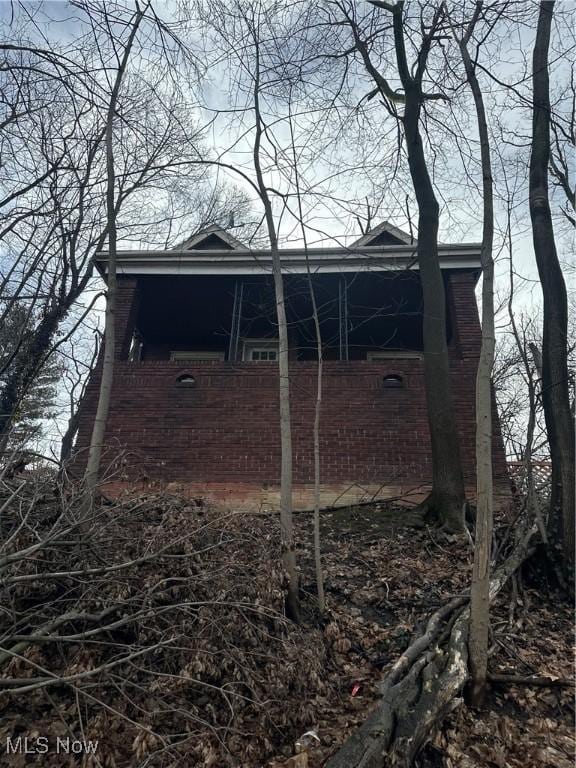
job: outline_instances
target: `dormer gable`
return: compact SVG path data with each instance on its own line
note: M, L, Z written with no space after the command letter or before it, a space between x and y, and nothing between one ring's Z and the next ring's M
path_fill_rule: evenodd
M354 248L373 246L382 246L407 245L416 244L417 241L407 233L387 221L385 221L373 228L352 244Z
M217 224L213 224L200 230L182 243L176 246L175 250L183 251L196 250L246 250L247 246Z

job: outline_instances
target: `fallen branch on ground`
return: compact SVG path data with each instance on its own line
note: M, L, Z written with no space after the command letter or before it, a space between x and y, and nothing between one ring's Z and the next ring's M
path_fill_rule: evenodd
M5 608L0 614L0 715L4 733L67 732L100 743L98 764L122 764L245 765L262 765L285 744L310 727L312 707L305 700L311 689L320 697L332 690L321 677L327 652L321 631L296 627L283 616L283 574L277 563L278 525L272 520L215 510L167 495L122 498L106 504L97 499L79 535L77 509L83 498L53 475L0 481L0 601ZM17 753L1 761L8 766L19 765ZM57 754L45 764L56 768Z
M326 768L382 768L387 765L408 767L436 728L451 710L461 703L460 695L468 679L467 642L469 608L463 605L466 600L458 598L439 609L430 618L423 634L415 640L395 663L381 683L381 702L362 725L326 763ZM492 601L510 577L531 553L531 539L536 530L531 530L520 538L508 558L495 572L490 584L490 600Z

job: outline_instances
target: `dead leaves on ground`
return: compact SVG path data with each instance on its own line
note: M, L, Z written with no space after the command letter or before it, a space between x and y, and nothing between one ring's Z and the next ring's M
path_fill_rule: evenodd
M273 516L238 514L223 517L210 509L192 508L182 500L153 496L142 500L136 515L133 501L103 514L102 543L96 562L116 557L126 558L179 541L178 548L121 576L78 584L75 579L61 579L67 602L81 600L83 610L99 611L116 601L131 607L141 598L154 610L119 634L109 633L97 643L48 644L27 649L3 671L20 679L34 674L31 662L60 675L95 669L121 646L142 646L174 634L178 639L175 649L165 649L116 673L96 677L80 693L67 686L52 688L49 697L39 690L22 699L7 693L0 699L1 736L84 732L87 738L100 739L99 764L86 757L84 767L126 768L139 765L256 768L279 766L317 768L357 728L377 701L379 680L436 608L468 588L471 566L470 546L464 539L443 537L437 531L402 527L402 507L379 518L367 510L352 519L324 513L322 542L328 615L322 619L315 614L311 516L298 515L296 528L307 624L297 627L282 619L282 575L278 566L278 520ZM423 768L535 768L541 766L567 768L572 755L572 690L511 686L495 690L485 711L478 713L459 706L418 760ZM554 595L518 585L512 606L506 589L494 610L492 672L571 678L572 611ZM57 611L54 583L42 583L42 568L80 567L67 550L51 549L44 561L23 563L21 569L39 569L39 579L33 583L33 599L41 612ZM31 591L26 585L10 589L10 605L26 610ZM298 736L313 728L318 737L303 754L293 754ZM43 766L65 766L58 756L41 756ZM19 755L3 763L11 768L23 765ZM39 619L30 611L30 625ZM43 510L37 510L40 528Z

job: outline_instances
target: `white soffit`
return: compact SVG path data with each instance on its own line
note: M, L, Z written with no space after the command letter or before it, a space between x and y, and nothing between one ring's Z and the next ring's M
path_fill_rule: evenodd
M188 275L201 274L205 275L264 274L273 271L270 251L251 251L243 249L231 251L202 250L184 251L122 251L118 253L117 269L120 274ZM289 249L280 251L282 271L286 273L307 273L307 263L312 273L337 273L371 271L398 271L408 269L418 270L415 246L410 246L365 247L361 250L355 250L338 248L309 250L307 254L303 250ZM480 246L476 244L460 244L439 247L440 266L444 269L472 269L480 267ZM98 253L95 259L101 272L106 272L107 253Z

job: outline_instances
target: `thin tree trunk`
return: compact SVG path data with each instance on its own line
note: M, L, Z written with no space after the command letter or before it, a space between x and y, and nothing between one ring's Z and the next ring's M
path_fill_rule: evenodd
M475 105L480 143L483 199L483 230L481 251L482 279L482 329L481 348L476 381L476 448L477 506L474 557L471 588L470 623L468 641L469 662L471 677L470 699L475 706L481 705L486 696L490 615L489 610L490 567L493 520L492 433L492 401L491 378L494 361L495 339L494 300L494 265L492 253L494 229L493 186L490 146L487 121L482 94L467 45L482 8L482 1L476 3L475 12L464 36L457 40Z
M85 477L85 481L88 499L92 498L98 482L102 452L112 391L116 345L115 321L117 288L116 264L117 258L117 209L115 203L115 185L114 140L113 129L118 95L136 34L144 13L137 4L137 9L129 36L117 71L108 106L105 137L106 155L107 187L106 197L108 244L107 285L103 360L99 396L89 449Z
M282 554L284 565L288 578L287 601L287 611L292 620L299 621L299 609L298 584L295 555L292 510L292 445L290 403L290 379L288 349L288 338L283 280L279 251L276 238L271 244L279 339L279 398L281 449L280 508L280 516L282 536ZM269 201L267 207L267 219L273 215Z
M307 266L310 292L313 309L313 314L315 327L318 359L317 364L317 381L313 435L314 467L314 552L317 592L320 613L325 613L325 597L321 553L320 508L320 427L322 400L323 359L322 340L315 295L309 268L309 264L307 259Z
M322 337L317 304L312 277L308 252L308 246L302 204L298 167L292 121L290 119L290 128L298 209L305 253L307 277L315 330L317 353L317 380L313 430L314 480L313 543L317 593L320 613L324 613L326 607L321 553L320 494L321 473L320 466L320 431L322 400L323 366L323 358Z
M550 156L550 113L548 53L554 1L540 2L536 39L533 54L533 113L529 184L529 199L534 249L543 295L542 392L542 399L552 465L552 487L549 520L550 540L561 538L565 563L569 568L574 564L575 488L575 473L574 421L570 407L570 393L568 369L568 315L566 286L556 250L548 190L548 171Z
M66 430L62 438L60 454L60 464L63 466L69 462L71 457L75 438L80 424L80 410L76 406L71 414Z
M321 613L325 613L325 598L321 551L320 508L320 484L321 480L320 459L320 431L322 400L323 364L322 338L317 305L308 256L306 238L304 233L307 275L315 329L317 353L317 380L313 430L314 478L314 510L313 515L314 543L314 556L317 592L319 609ZM298 198L301 220L302 212L300 198L298 189Z
M281 457L280 498L280 516L282 559L288 581L286 595L286 607L287 615L296 622L300 622L299 592L295 553L292 508L292 440L290 406L290 392L289 347L283 279L277 233L269 194L265 183L260 160L260 155L263 127L259 100L260 78L258 41L255 36L256 57L254 79L254 107L256 120L253 159L259 192L263 205L270 244L277 316L279 341L278 367L279 371L279 394Z
M356 22L343 6L339 6L351 28L355 45L363 60L365 66L386 102L404 103L404 115L398 118L403 125L410 172L419 210L417 257L423 294L423 337L427 414L431 440L432 462L432 491L421 507L422 511L436 518L449 530L463 531L465 494L457 428L452 402L448 348L446 336L446 301L444 284L438 253L439 207L428 170L419 126L422 104L427 97L422 90L429 52L443 13L442 5L436 6L433 21L423 32L422 43L413 66L409 67L405 46L403 23L403 0L393 4L385 0L367 0L372 4L392 14L395 52L398 70L404 93L396 92L372 62L367 44L360 36ZM443 98L442 94L435 94L433 98Z

